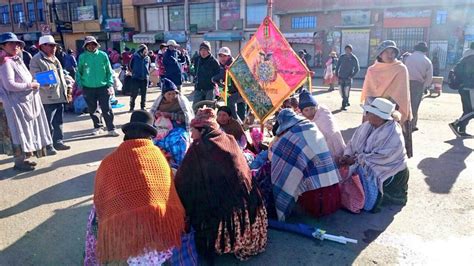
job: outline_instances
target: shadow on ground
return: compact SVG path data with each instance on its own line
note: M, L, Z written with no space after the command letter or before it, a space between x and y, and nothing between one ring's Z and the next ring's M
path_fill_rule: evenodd
M61 167L69 167L69 166L85 164L102 160L105 156L112 152L116 148L104 148L77 154L63 158L59 160L53 162L50 166L42 168L38 168L31 172L23 173L13 170L13 164L11 168L5 169L0 171L0 180L9 179L7 178L20 179L27 178L47 173Z
M10 216L15 215L42 205L78 198L92 194L93 188L95 171L94 171L84 174L47 188L27 198L18 204L6 209L0 211L0 219L6 218Z
M426 176L425 181L429 186L431 192L442 194L450 193L450 191L460 174L466 167L466 159L473 150L465 146L462 139L458 138L444 142L453 146L444 152L437 158L429 157L420 161L418 167L423 173Z
M81 265L84 251L84 240L87 220L91 205L76 207L75 205L65 209L56 210L54 215L31 231L26 231L24 235L14 243L3 250L0 254L0 265ZM55 188L61 193L60 187Z

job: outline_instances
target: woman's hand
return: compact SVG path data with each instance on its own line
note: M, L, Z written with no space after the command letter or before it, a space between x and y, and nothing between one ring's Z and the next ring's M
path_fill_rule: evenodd
M34 90L38 90L40 88L40 84L37 82L32 82L31 84L31 88Z

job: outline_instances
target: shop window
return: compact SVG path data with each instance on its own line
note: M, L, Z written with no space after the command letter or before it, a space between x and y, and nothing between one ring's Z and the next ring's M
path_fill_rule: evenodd
M185 29L184 10L184 5L181 5L177 6L168 6L169 29L172 31L178 31L183 30Z
M122 18L122 1L120 0L108 0L107 3L107 9L108 17L111 18Z
M220 3L220 19L223 20L235 20L240 19L240 0L222 0Z
M10 24L10 17L9 6L7 5L3 5L5 6L0 6L0 16L1 14L0 20L0 24Z
M14 23L21 23L25 22L25 14L23 8L23 4L14 4L12 5L13 13L13 19Z
M44 11L44 7L43 0L37 0L36 4L38 13L36 14L38 14L38 18L37 20L41 22L45 20Z
M292 29L312 29L316 28L316 17L314 16L302 16L298 17L293 17L292 20Z
M199 3L197 4L189 4L190 18L190 24L196 25L198 31L209 30L215 30L215 3Z
M437 11L436 18L436 23L437 25L446 24L447 20L447 11Z
M28 14L28 18L30 22L34 22L36 21L36 17L35 6L33 2L28 2L27 5Z
M146 23L146 31L157 31L164 30L164 12L163 8L147 8L145 9Z
M260 25L267 14L267 1L265 0L247 0L246 5L246 26L249 27L257 27Z

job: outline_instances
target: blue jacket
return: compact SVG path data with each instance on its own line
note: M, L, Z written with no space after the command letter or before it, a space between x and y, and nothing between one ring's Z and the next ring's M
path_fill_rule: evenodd
M163 64L165 68L165 77L169 79L177 86L183 85L182 84L182 74L181 70L180 57L183 57L182 56L178 51L174 50L167 50L164 55L163 58Z
M143 56L137 53L135 53L132 58L130 65L133 79L144 80L148 80L149 76L150 63L150 59L149 56Z

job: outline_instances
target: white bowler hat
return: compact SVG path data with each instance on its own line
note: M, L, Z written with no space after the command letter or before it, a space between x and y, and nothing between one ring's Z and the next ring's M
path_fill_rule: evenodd
M227 47L221 47L219 50L218 54L222 54L227 56L231 56L231 50Z
M166 44L168 46L172 46L177 47L180 45L174 40L168 40Z
M44 44L58 44L55 41L53 36L51 35L43 35L45 36L41 36L39 40L39 44L40 46Z
M388 120L393 120L392 115L395 109L395 104L394 104L390 101L384 98L375 98L370 105L364 105L363 108L366 111L376 115L383 119Z

